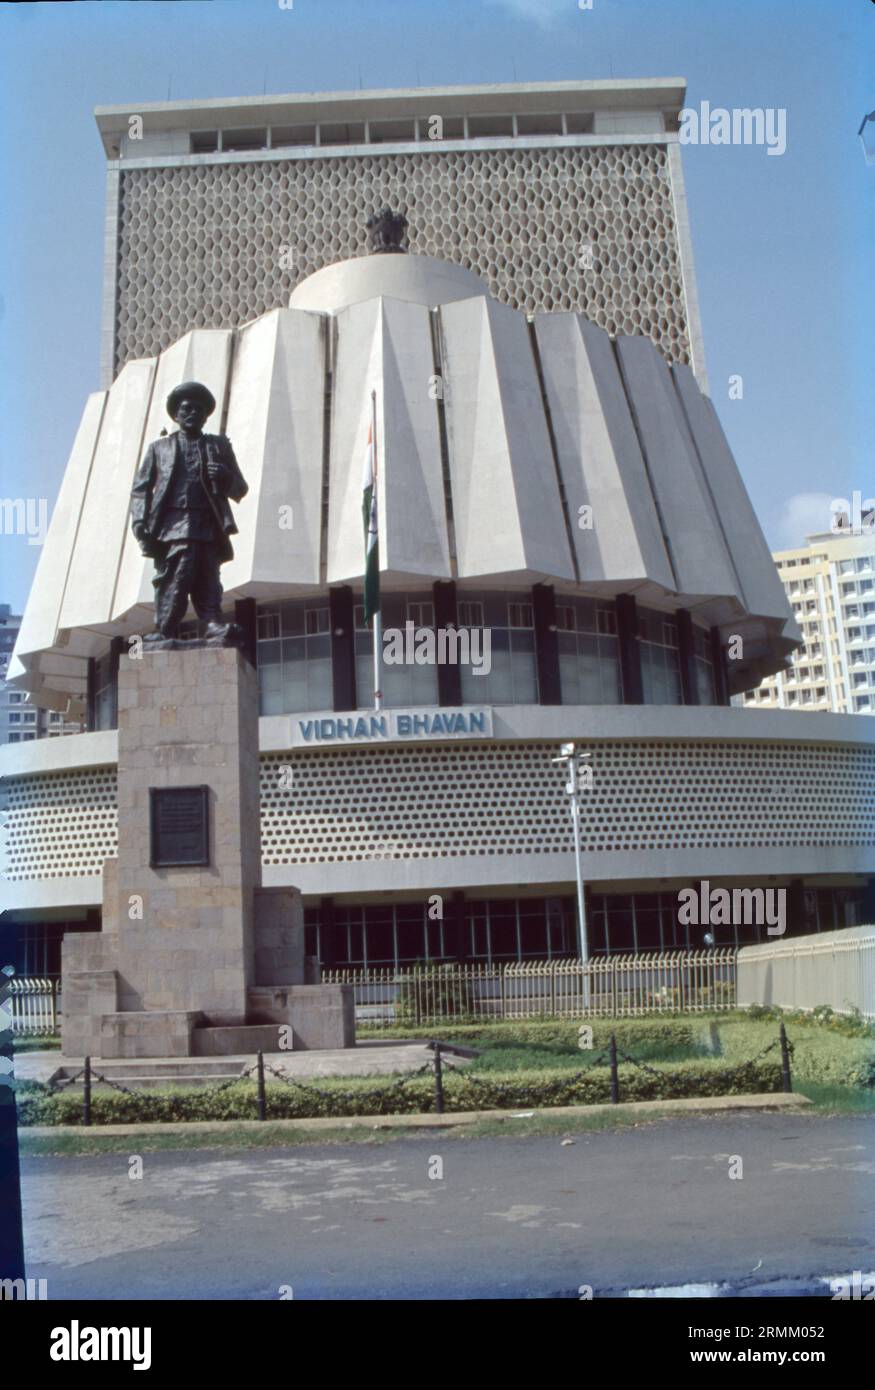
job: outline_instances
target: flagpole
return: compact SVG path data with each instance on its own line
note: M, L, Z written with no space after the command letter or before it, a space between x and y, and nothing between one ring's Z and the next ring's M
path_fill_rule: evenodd
M373 652L374 674L374 710L379 713L382 709L381 672L382 622L380 608L373 614ZM377 429L376 406L376 391L372 390L371 396L372 402L372 433L373 485L376 504L377 528L377 545L379 542L379 500L377 490L378 482L377 459Z

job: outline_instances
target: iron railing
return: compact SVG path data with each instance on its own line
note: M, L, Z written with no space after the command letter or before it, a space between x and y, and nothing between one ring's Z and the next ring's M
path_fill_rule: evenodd
M13 1036L49 1036L58 1032L59 1025L60 981L48 977L12 977L7 984L8 996L5 1009L10 1015Z
M354 985L358 1025L391 1028L455 1021L523 1020L540 1018L629 1017L663 1013L727 1010L736 1006L736 947L705 950L621 955L591 959L584 968L578 960L553 960L500 964L427 963L404 968L323 970L322 982Z

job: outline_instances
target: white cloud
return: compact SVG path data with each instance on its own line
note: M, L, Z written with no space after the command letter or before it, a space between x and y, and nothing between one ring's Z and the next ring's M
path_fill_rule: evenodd
M557 18L578 9L577 0L486 0L491 5L503 8L512 12L515 17L533 21L543 27L550 27Z
M773 549L797 548L803 546L807 535L829 531L833 515L830 506L834 499L832 494L824 492L807 492L793 495L788 499L778 517L774 530Z

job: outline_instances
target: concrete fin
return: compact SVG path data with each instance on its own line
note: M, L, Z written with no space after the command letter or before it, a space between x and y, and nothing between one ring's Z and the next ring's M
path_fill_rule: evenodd
M441 307L441 318L446 384L446 412L459 578L518 572L522 576L574 580L574 568L567 544L563 514L535 362L524 318L508 307L478 297Z

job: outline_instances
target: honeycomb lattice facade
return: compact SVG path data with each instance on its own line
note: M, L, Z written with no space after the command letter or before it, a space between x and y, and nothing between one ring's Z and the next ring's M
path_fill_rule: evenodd
M117 854L117 777L115 767L102 766L90 769L47 773L6 779L3 786L4 823L6 846L5 877L9 880L91 876L102 872L102 861Z
M568 310L581 312L610 333L650 336L670 361L689 363L690 347L667 151L660 143L619 145L438 151L231 162L123 170L120 179L115 337L115 371L131 359L156 355L193 327L232 328L286 303L294 285L322 267L367 252L366 214L384 202L407 210L410 251L458 263L483 277L495 298L525 312Z
M266 755L261 760L262 848L264 865L273 866L572 852L567 802L550 763L555 743L509 742L289 752ZM585 852L772 847L875 846L875 748L785 743L636 740L593 743L594 786L587 795L583 843ZM9 778L6 793L7 877L14 880L100 875L104 859L116 854L116 775L113 767Z

